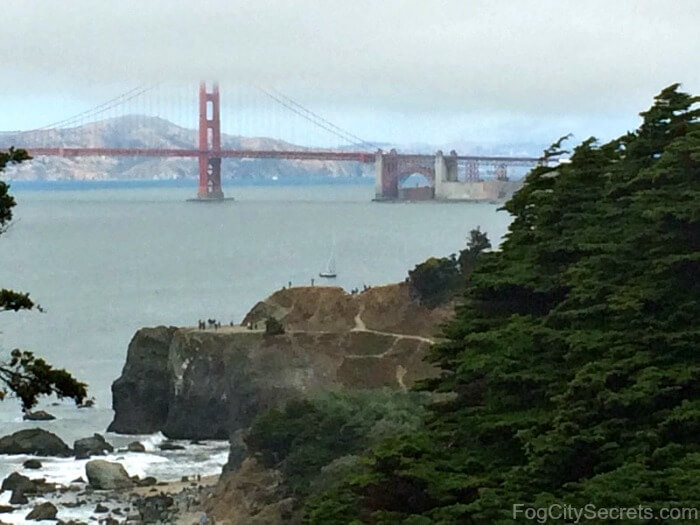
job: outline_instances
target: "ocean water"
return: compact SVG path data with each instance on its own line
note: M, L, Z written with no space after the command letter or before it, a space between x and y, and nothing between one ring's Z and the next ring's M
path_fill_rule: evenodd
M58 417L54 422L22 422L18 403L12 399L0 403L0 436L23 428L40 426L58 434L72 446L72 440L104 431L112 418L110 385L121 373L130 339L139 327L161 325L196 325L198 319L215 318L225 323L238 322L256 302L290 282L294 285L322 284L317 272L323 269L334 245L338 277L331 283L348 289L403 280L410 268L430 256L449 255L464 247L467 232L478 225L496 242L506 231L511 218L491 203L372 203L373 187L367 184L340 184L241 186L224 189L235 202L211 203L185 202L195 191L194 184L22 184L13 185L12 191L18 202L12 227L0 237L0 286L29 292L46 312L3 313L0 319L0 357L16 347L34 351L55 365L67 368L89 385L89 393L96 398L95 408L77 409L69 402L43 401L39 406ZM226 457L226 443L207 442L203 447L189 447L186 452L120 456L136 474L176 480L183 474L218 472ZM50 469L56 479L72 480L83 465L54 460ZM4 477L26 458L0 456L0 477ZM136 437L108 435L107 439L121 447ZM152 443L162 438L155 436L140 437Z

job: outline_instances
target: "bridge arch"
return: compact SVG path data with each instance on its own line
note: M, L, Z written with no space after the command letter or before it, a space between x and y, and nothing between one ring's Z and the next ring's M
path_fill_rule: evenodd
M429 200L434 198L435 190L435 175L434 170L424 167L419 166L414 169L409 169L399 174L397 182L398 186L398 198L402 200L416 201L417 200Z
M376 195L381 199L388 199L425 200L434 198L435 188L435 166L433 157L425 155L401 155L394 150L386 154L377 152L375 163L376 175ZM407 187L405 181L416 175L420 177L418 187Z

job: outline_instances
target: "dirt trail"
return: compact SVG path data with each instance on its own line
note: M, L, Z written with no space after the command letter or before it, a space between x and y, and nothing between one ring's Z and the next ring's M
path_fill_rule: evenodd
M364 311L364 304L362 304L357 314L354 319L355 323L355 327L351 330L354 331L367 331L366 326L364 322L361 318L361 316Z
M354 318L355 327L350 330L352 332L364 332L395 337L398 339L409 339L416 340L432 344L435 342L433 339L421 336L368 329L361 317L363 307ZM230 326L226 325L217 329L209 328L202 330L195 327L189 327L192 331L227 334L234 333L259 333L264 332L264 329L258 328L250 329L240 325ZM315 334L338 333L338 332L323 330L287 330L287 333L304 333Z

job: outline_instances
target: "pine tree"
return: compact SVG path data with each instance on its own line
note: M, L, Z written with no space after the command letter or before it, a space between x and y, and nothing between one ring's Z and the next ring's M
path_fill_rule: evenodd
M481 256L453 321L445 328L446 342L435 346L431 358L443 373L423 387L451 396L433 407L424 432L395 438L373 449L366 460L370 473L351 479L308 509L309 523L325 523L323 511L345 508L351 517L365 523L510 523L514 503L540 507L553 502L600 506L700 507L700 329L700 115L696 106L699 99L681 92L676 84L661 91L638 130L601 146L592 137L575 148L570 163L534 168L522 188L504 207L514 217L501 249ZM546 152L551 156L561 151L561 140Z

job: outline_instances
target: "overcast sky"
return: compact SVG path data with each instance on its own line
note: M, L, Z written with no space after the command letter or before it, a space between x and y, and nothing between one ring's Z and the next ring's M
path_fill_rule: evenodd
M219 0L2 0L0 42L0 129L30 129L72 115L136 85L157 82L195 84L201 78L220 80L223 92L245 82L277 88L358 135L377 141L448 143L458 141L547 142L571 130L579 140L593 134L607 139L637 125L637 113L649 106L653 95L671 82L682 82L686 91L700 93L700 0L689 0Z

